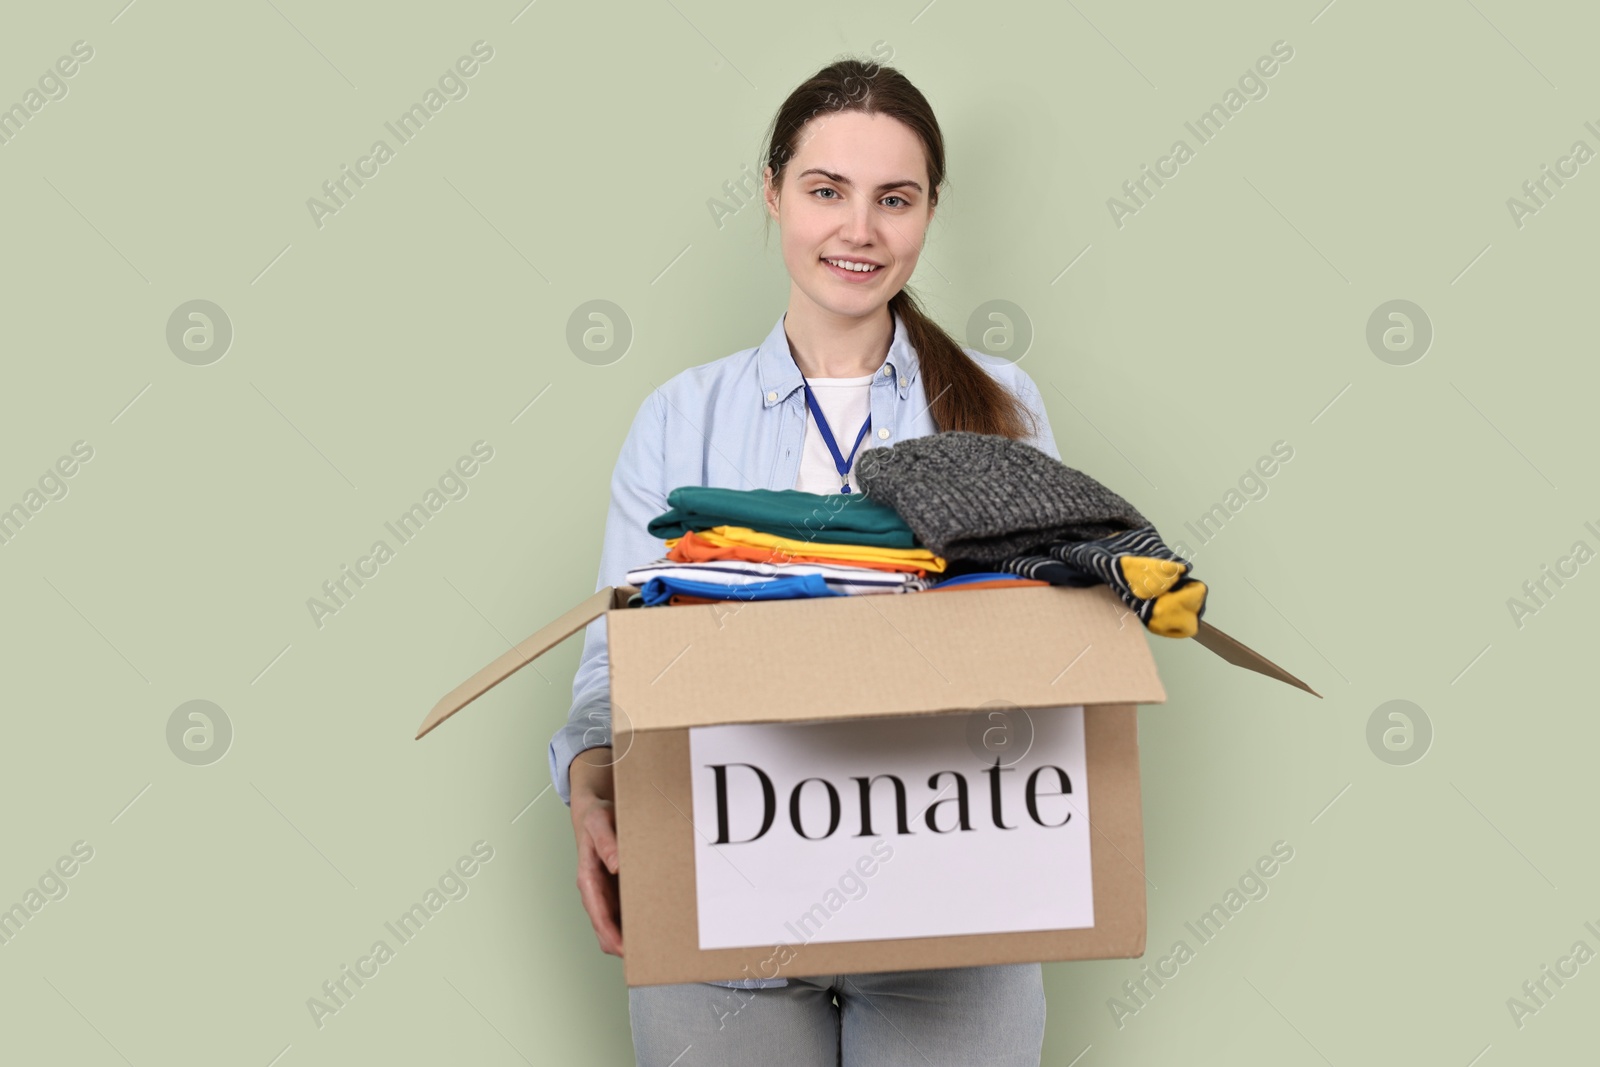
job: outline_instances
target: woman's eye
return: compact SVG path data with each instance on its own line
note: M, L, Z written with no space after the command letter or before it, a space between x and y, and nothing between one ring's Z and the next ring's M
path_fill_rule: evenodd
M908 202L904 198L897 195L892 195L884 198L880 202L894 208L909 206ZM826 199L838 199L837 191L829 187L821 187L813 190L813 194ZM821 194L830 194L825 197ZM888 203L892 200L896 203Z

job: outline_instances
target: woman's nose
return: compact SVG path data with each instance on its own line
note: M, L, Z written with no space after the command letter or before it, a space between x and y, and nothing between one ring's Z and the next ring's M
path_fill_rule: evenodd
M841 230L841 236L852 243L857 244L865 244L870 241L872 233L872 220L868 209L864 208L853 209Z

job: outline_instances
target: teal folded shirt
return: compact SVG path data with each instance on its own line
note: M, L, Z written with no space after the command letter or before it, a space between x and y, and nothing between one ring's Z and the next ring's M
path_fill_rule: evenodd
M852 544L891 548L919 548L924 547L894 509L859 494L818 494L795 490L738 490L701 486L682 486L668 493L669 510L648 522L649 534L664 540L721 526L739 526L790 539L836 544Z

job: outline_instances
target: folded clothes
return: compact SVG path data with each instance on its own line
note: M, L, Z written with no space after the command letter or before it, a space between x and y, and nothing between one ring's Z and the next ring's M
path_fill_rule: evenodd
M1046 586L1051 583L1040 580L1028 579L1012 574L993 573L964 576L975 580L948 580L931 587L918 590L924 592L935 592L951 588L962 589ZM684 604L707 604L720 602L709 598L678 594L673 594L668 601L669 606ZM634 594L629 601L629 607L641 606L642 602L641 594Z
M795 490L740 490L690 485L673 489L666 498L670 509L648 522L648 530L653 536L664 539L723 526L745 527L807 543L849 544L908 549L920 546L911 528L892 507L858 494L818 494Z
M895 548L853 544L831 544L799 541L739 526L720 526L696 533L699 538L714 545L736 545L756 548L777 549L794 554L785 558L804 556L812 560L849 563L873 561L897 562L912 565L927 571L943 572L947 561L924 548ZM671 550L677 539L667 539L666 546Z
M940 582L931 589L922 590L925 592L935 593L942 589L1005 589L1014 585L1047 585L1051 583L1039 581L1033 577L1019 577L1014 574L1006 574L1006 577L990 577L978 582Z
M792 554L784 550L733 543L713 544L704 534L692 531L667 542L670 547L666 559L684 563L718 560L739 560L761 563L821 563L838 562L838 557L831 558L807 554ZM889 572L903 572L919 577L925 576L926 570L921 564L882 559L851 559L849 566Z
M1169 550L1152 527L1143 527L1093 541L1056 541L1037 550L1079 574L1092 575L1110 586L1150 631L1169 637L1190 637L1197 631L1206 607L1207 586L1188 575L1192 564ZM1039 572L1048 564L1039 564L1030 571ZM1064 584L1083 584L1076 578ZM1025 562L1020 573L1030 573ZM1007 564L1004 569L1018 569Z
M1040 547L1041 554L1014 556L995 565L1001 570L1046 580L1049 584L1079 587L1108 584L1150 632L1176 638L1194 636L1205 613L1208 586L1189 576L1190 562L1169 552L1152 529L1147 527L1091 542L1056 542Z
M890 447L866 450L856 462L856 473L865 495L890 507L909 525L922 544L942 556L996 563L1054 541L1096 540L1129 529L1151 525L1129 502L1088 475L1066 465L1033 446L999 435L949 431L903 440Z
M714 561L685 564L664 559L629 571L625 579L626 583L640 588L653 577L669 577L731 585L748 585L772 578L793 575L815 574L823 578L830 588L845 595L891 593L926 589L929 584L926 580L904 573L888 573L867 568L826 564L802 563L773 564L738 561Z
M751 601L840 596L820 575L810 574L775 578L742 585L731 585L672 577L652 577L639 590L644 606L653 606L668 602L673 595L680 594L715 600Z
M1076 587L1086 587L1105 583L1094 574L1080 569L1058 558L1048 555L1025 554L1008 558L992 565L1000 570L1029 578L1042 580L1053 585Z
M960 575L940 581L927 590L931 592L952 588L979 588L1021 586L1036 586L1049 585L1047 581L1022 577L1016 574L1003 572L973 572Z
M969 585L973 582L1015 582L1020 585L1047 585L1051 583L1032 577L1023 577L1019 574L1012 574L1007 571L969 571L966 573L944 579L931 585L931 589L943 589L949 585Z
M1087 585L1086 574L1110 585L1151 632L1170 637L1194 636L1203 617L1208 587L1190 576L1190 564L1165 545L1154 527L1126 500L1091 477L1025 443L999 435L950 431L902 441L887 449L871 449L857 461L857 474L864 493L891 506L931 550L958 560L972 561L1065 585Z

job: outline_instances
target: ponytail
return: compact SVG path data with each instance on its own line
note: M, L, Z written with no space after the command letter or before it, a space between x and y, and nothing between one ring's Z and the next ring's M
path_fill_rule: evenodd
M1008 390L964 352L954 338L923 313L909 289L905 287L889 301L889 309L902 317L911 346L917 353L923 389L934 424L939 432L958 430L999 435L1018 440L1037 435L1038 429L1032 415L1018 397Z

